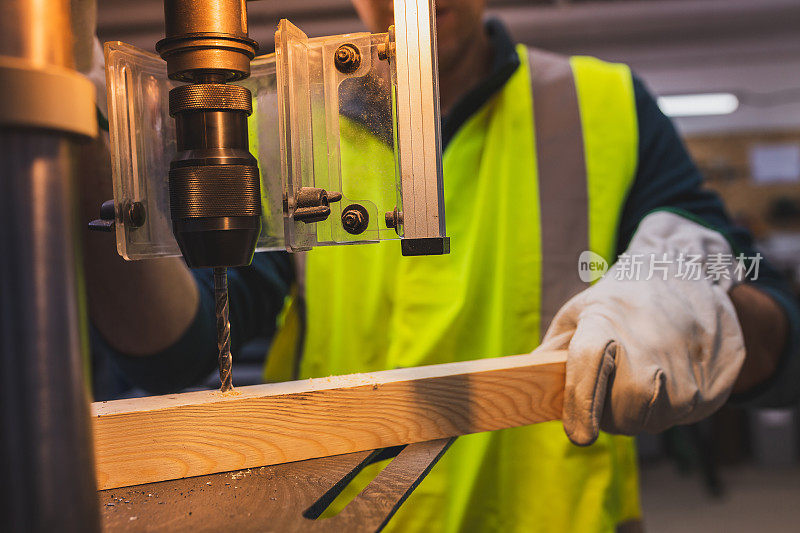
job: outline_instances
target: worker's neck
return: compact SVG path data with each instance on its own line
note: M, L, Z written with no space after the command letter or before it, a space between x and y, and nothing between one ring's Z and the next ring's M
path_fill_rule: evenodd
M448 57L443 57L440 53L439 76L440 103L442 116L445 116L460 99L477 85L487 76L491 69L493 54L492 46L484 29L481 25L474 33L456 52L448 54Z

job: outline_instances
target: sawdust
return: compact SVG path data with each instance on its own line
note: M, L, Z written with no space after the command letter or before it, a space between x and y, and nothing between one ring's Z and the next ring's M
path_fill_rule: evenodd
M251 469L246 469L248 470L235 472L231 474L231 479L236 480L240 479L245 476L251 473Z

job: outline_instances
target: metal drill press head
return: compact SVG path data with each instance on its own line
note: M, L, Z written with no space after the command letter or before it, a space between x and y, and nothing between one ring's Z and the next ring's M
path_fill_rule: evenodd
M257 46L247 36L244 0L166 0L166 37L156 46L162 58L118 41L105 43L114 198L91 228L116 233L118 253L128 260L184 255L190 266L232 266L249 262L260 213L262 226L255 250L307 251L320 246L372 243L400 238L403 255L447 253L437 91L434 15L429 0L395 0L395 26L382 34L356 33L311 38L288 20L280 20L275 36L275 53L251 59ZM255 146L261 178L247 146Z
M169 94L170 114L176 121L177 157L171 162L169 174L170 207L174 234L189 267L225 267L246 265L251 262L261 227L260 177L256 160L249 152L247 118L252 111L250 90L225 83L248 77L257 44L247 36L246 9L244 0L165 0L166 37L155 46L167 64L169 78L191 83L174 88Z

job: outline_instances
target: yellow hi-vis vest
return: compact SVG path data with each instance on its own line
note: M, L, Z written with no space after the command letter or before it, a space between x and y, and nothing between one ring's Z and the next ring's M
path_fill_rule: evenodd
M612 262L622 207L637 167L638 133L632 79L629 68L584 57L564 58L518 46L521 65L505 86L462 126L443 153L447 233L452 240L449 256L403 258L397 241L364 246L320 248L308 253L305 282L307 329L300 376L315 377L528 353L536 347L553 315L567 299L587 286L578 280L578 255L590 249ZM640 515L633 439L602 434L594 445L582 449L569 443L559 421L460 437L389 522L389 529L403 531L516 531L577 532L608 531Z

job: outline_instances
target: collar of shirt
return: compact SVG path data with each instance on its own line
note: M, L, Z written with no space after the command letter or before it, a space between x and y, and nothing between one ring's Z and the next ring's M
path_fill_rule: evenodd
M477 85L460 98L447 115L442 117L442 150L444 151L461 126L474 114L480 109L501 89L518 68L520 63L514 43L504 25L498 19L490 19L485 23L485 28L494 52L494 56L490 73Z

